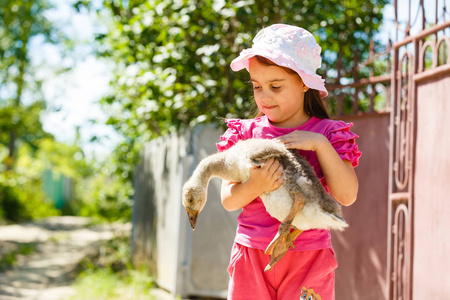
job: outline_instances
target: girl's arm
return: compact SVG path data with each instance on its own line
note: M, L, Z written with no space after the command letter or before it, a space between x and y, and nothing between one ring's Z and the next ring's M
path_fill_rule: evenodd
M224 208L229 211L233 211L242 208L251 202L265 192L269 192L274 190L281 186L283 182L282 173L283 169L280 163L277 160L271 159L261 167L255 167L250 170L250 175L248 180L242 183L234 182L223 180L221 190L221 197Z
M331 193L336 200L343 205L347 206L353 204L356 200L358 189L358 180L350 161L346 160L342 160L326 137L321 134L307 131L295 131L286 135L278 137L277 140L283 142L287 148L315 151L324 175L326 181Z

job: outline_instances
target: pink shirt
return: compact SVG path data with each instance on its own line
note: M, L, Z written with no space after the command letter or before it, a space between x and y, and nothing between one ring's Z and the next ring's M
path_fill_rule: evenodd
M220 137L221 141L217 145L218 151L223 151L229 148L241 139L258 138L270 139L287 134L296 130L310 131L323 134L328 139L339 155L344 160L349 160L355 168L358 164L361 154L355 141L358 136L349 130L354 124L326 119L320 119L312 116L310 120L298 127L292 128L281 128L273 126L265 116L254 119L226 119L228 130ZM261 199L259 197L243 208L237 220L238 224L235 242L252 248L265 250L269 243L277 233L280 222L267 213ZM317 250L331 247L331 238L329 230L309 230L303 232L295 242L295 250ZM329 191L317 157L314 151L306 151L300 150L299 153L306 158L313 167L324 188Z

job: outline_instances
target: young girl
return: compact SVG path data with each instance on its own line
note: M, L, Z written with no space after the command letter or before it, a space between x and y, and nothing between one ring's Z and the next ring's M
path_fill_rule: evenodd
M320 47L311 33L299 27L281 24L275 24L260 31L254 39L252 48L244 50L230 65L234 72L245 68L249 71L254 93L254 98L260 114L254 119L227 119L228 130L221 136L221 142L217 144L219 151L227 149L241 139L255 138L276 139L284 143L287 148L296 149L310 162L326 190L342 205L351 205L356 199L358 188L358 182L353 168L358 165L358 161L361 154L355 142L356 135L349 130L353 124L330 120L322 99L327 93L324 82L315 70L321 66ZM282 168L278 161L271 160L262 167L252 169L248 181L241 183L223 181L221 193L222 203L225 209L231 210L243 209L238 218L238 226L229 267L230 280L227 300L278 299L305 299L310 296L314 299L334 300L334 272L337 264L331 244L329 230L313 230L305 231L295 240L295 248L291 248L281 260L268 273L263 270L271 258L263 252L277 232L280 222L268 214L259 196L264 193L277 189L282 183Z

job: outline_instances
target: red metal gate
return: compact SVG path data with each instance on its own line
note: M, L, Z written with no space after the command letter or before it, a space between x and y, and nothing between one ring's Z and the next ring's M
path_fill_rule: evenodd
M345 209L346 218L352 226L345 233L334 233L333 242L340 265L336 274L336 299L450 299L449 275L450 261L447 256L450 251L450 168L450 44L450 18L444 1L404 0L400 2L394 0L395 20L395 40L382 55L387 55L386 66L386 75L374 76L344 85L340 85L339 71L336 86L328 85L330 92L329 101L333 104L338 118L355 124L353 130L360 135L358 142L364 154L356 171L360 181L359 200L355 204ZM368 63L354 65L370 66L376 56L372 48ZM427 11L434 11L434 22L427 22ZM361 101L369 104L365 112L358 109ZM384 94L385 101L377 104L379 92ZM342 107L349 107L349 100L354 110L345 112Z
M444 136L449 128L428 132L423 129L427 124L437 122L448 112L444 110L435 110L436 102L449 102L450 87L443 84L450 78L450 39L446 29L450 27L450 22L445 20L445 4L443 16L440 21L436 10L436 19L433 26L426 29L425 7L422 0L419 5L423 15L422 30L417 35L409 36L411 25L408 19L405 30L406 36L404 40L393 44L393 69L391 83L392 97L391 117L388 222L387 299L450 299L450 290L445 288L445 283L438 277L449 278L444 272L448 271L447 258L439 251L433 250L439 242L429 242L432 246L420 243L418 236L439 232L434 238L445 244L440 244L445 249L449 239L443 231L435 225L428 226L427 222L433 222L437 210L433 209L416 210L420 207L437 207L449 212L449 204L444 195L450 193L449 187L444 184L435 185L431 179L425 187L426 175L417 166L417 161L424 161L423 166L429 166L436 159L432 145L427 145L427 150L421 142L427 140L432 144L441 145L443 149L450 150L450 140ZM439 197L432 199L426 196L417 198L417 192L435 188L440 189ZM441 265L437 264L431 269L419 264L426 260L439 260ZM449 159L442 154L440 164L449 166ZM418 110L418 104L428 101L431 105L424 105L422 110ZM418 140L418 135L422 131L427 139ZM439 178L446 176L441 171L433 175ZM433 290L436 280L443 283ZM425 257L437 253L438 257ZM424 226L429 232L424 233ZM426 90L428 94L419 92ZM419 275L423 272L429 275ZM398 4L396 0L396 13ZM445 122L438 125L444 126ZM428 113L432 110L433 114Z

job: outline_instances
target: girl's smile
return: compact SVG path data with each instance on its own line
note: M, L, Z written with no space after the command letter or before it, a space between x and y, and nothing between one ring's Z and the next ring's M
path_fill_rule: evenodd
M308 121L310 117L304 112L304 97L305 87L301 79L298 75L289 73L279 66L266 65L259 62L257 58L254 57L249 60L249 72L251 77L251 81L253 85L255 102L262 113L264 113L274 126L288 128L297 127Z

